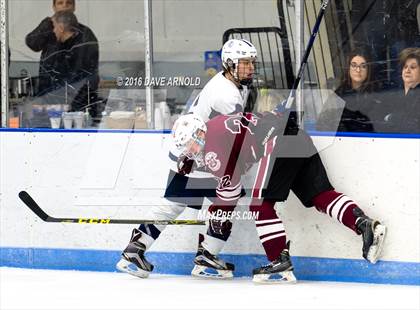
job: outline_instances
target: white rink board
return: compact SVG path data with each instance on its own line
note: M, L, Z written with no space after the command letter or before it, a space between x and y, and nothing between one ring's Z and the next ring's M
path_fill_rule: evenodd
M0 247L24 247L119 250L125 247L133 225L109 225L49 224L38 219L18 198L18 191L27 190L50 215L59 217L146 218L147 205L165 203L161 198L165 186L168 168L166 141L170 135L158 133L131 133L31 132L4 132L0 133L1 179L0 197L1 201ZM336 137L334 144L321 152L331 180L336 189L345 193L359 203L370 216L381 219L388 227L389 231L383 259L400 262L420 262L419 237L420 139L413 139ZM285 204L278 204L289 237L292 241L292 255L318 257L360 259L360 238L344 227L313 209L305 209L291 196ZM204 227L169 227L153 246L152 251L177 252L196 252L197 232L204 231ZM250 254L263 254L253 222L236 222L230 239L223 253ZM321 144L331 138L323 137L314 137L315 142ZM189 209L182 218L192 218L194 213Z

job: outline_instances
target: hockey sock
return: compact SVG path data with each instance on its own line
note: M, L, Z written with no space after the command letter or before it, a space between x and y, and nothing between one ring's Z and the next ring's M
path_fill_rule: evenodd
M204 237L203 241L201 243L204 248L213 255L219 255L219 254L223 248L226 242L226 241L223 240L210 235L207 233Z
M143 233L148 235L154 239L157 239L159 236L161 232L155 225L151 224L142 224L139 226L139 230L143 232Z
M261 203L260 201L254 200L250 207L250 211L254 212L258 212L258 216L255 222L258 235L266 253L268 260L273 261L279 258L281 251L286 248L286 235L284 227L282 221L278 217L274 209L275 201L271 201L265 200Z
M353 212L353 209L358 208L357 204L347 196L341 193L332 190L323 192L315 197L312 201L313 204L319 212L324 213L337 220L343 224L357 233L356 224L356 217Z

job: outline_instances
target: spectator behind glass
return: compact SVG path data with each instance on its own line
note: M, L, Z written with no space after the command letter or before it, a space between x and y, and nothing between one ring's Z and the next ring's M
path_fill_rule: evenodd
M403 89L389 95L389 99L385 108L384 119L385 123L381 131L385 132L406 133L420 133L420 48L405 48L400 54L401 75L403 83Z
M391 80L390 86L402 87L402 85L399 76L399 52L406 48L413 46L420 46L420 26L418 21L419 17L417 15L420 9L420 0L400 0L398 1L389 1L390 11L390 20L387 33L388 40L390 47L389 51L391 60L390 65Z
M373 132L374 130L370 116L377 102L373 96L374 84L371 79L372 71L372 64L366 52L359 50L354 50L347 58L345 72L340 84L334 95L330 96L325 104L317 122L317 130L326 131ZM340 106L340 101L337 96L344 101L344 106Z
M46 17L33 31L26 36L26 43L33 51L37 52L41 51L39 74L39 86L38 95L43 96L49 93L63 88L66 82L72 84L69 89L75 89L74 99L71 105L71 110L75 111L84 109L88 101L88 80L89 84L90 102L94 102L97 98L99 49L97 39L93 32L88 27L77 22L77 17L75 20L77 24L72 26L72 36L65 39L61 36L59 31L54 31L53 17ZM66 19L68 24L70 17L61 15L62 12L67 12L73 15L75 8L75 0L53 0L53 9L56 20L60 20L61 25ZM47 96L47 101L52 103L51 98L53 97L63 103L64 95L64 91L60 91L52 96ZM96 117L96 105L90 106L90 114Z

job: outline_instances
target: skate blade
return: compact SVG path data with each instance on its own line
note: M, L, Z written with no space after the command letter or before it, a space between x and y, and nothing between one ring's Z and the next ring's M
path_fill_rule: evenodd
M367 258L371 263L375 264L378 260L382 252L385 238L386 236L386 226L382 225L383 224L379 224L375 227L374 234L374 239L372 244L368 251Z
M294 275L293 271L283 271L285 272L281 272L272 274L258 274L254 275L252 281L257 284L293 284L297 282L296 278Z
M122 258L121 258L119 262L116 264L116 268L120 271L140 278L146 278L148 277L150 272L143 270L137 267L137 266L130 262Z
M192 276L200 278L215 279L231 279L235 276L233 276L233 272L230 270L218 270L205 266L195 265L191 273Z

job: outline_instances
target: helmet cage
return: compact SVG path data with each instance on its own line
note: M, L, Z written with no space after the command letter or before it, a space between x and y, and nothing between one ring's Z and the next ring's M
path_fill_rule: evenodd
M191 139L184 144L182 154L190 159L197 161L197 160L200 156L200 154L202 158L202 152L204 148L205 142L204 138L199 135L202 131L201 129L197 129L192 135ZM192 151L193 146L196 146L194 145L199 145L199 150L195 152Z
M200 166L204 163L202 153L205 143L204 137L200 134L207 131L207 128L204 122L199 116L192 114L186 114L178 118L174 125L172 130L173 134L173 140L177 149L180 151L181 155L189 158L196 161L197 165Z

